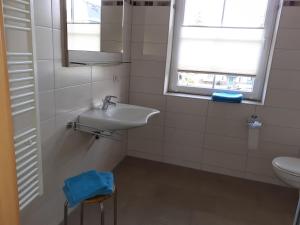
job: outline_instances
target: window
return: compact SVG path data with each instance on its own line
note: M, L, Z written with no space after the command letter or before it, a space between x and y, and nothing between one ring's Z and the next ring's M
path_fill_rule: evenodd
M194 94L209 95L218 90L243 93L246 99L260 100L263 92L266 74L271 55L271 48L275 31L275 26L278 13L280 0L181 0L177 0L175 10L172 41L169 43L172 48L172 52L169 52L168 57L170 67L167 72L169 76L169 84L168 89L172 92L177 92Z

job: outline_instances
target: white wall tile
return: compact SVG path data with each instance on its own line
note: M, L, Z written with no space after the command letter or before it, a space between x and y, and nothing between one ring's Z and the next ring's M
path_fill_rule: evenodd
M122 23L118 24L119 23L115 24L111 23L113 24L101 24L101 41L102 43L103 44L105 42L102 42L103 41L121 42L122 40ZM104 44L103 46L105 46Z
M102 51L107 52L119 52L121 51L123 46L122 47L122 43L121 41L117 41L113 40L112 41L108 40L102 40L101 45L102 43ZM108 38L107 36L106 38Z
M54 59L60 59L62 58L62 54L61 37L61 31L57 29L53 29L53 43L54 51L53 55Z
M249 173L251 172L246 172L246 175L245 173L244 178L251 180L252 180L265 183L273 184L277 185L284 186L286 187L287 185L282 182L282 181L278 179L280 178L267 176L257 174Z
M117 100L118 102L122 102L124 103L128 101L128 95L129 81L128 77L123 77L118 76L116 80L104 80L92 83L93 100L94 104L99 105L97 104L102 104L102 100L108 95L113 95L119 98Z
M165 125L166 127L182 129L191 130L200 132L204 132L205 126L205 117L191 115L179 113L167 112L169 113L166 113Z
M144 42L155 43L167 43L168 39L168 29L169 31L168 25L133 25L132 28L132 41L135 42L139 42L146 43Z
M248 155L256 157L263 158L272 159L279 156L284 156L299 157L299 147L295 146L288 145L271 142L261 140L259 144L259 145L258 149L254 150L252 149L248 151Z
M130 103L142 106L150 107L163 111L165 110L165 103L166 97L162 95L145 94L139 93L130 93Z
M128 91L129 87L129 77L123 77L118 76L116 80L114 82L113 89L114 87L113 94L113 95L118 97L118 101L122 103L128 103L129 95Z
M166 54L167 46L166 44L154 43L136 43L132 42L131 55L132 59L141 60L146 60L161 61L165 61L166 59Z
M114 95L114 85L112 80L104 80L100 82L96 82L92 83L92 91L93 103L96 105L102 104L102 100L108 95Z
M66 87L73 86L81 84L90 83L91 81L91 68L86 66L87 67L63 67L60 60L55 60L54 62L55 72L55 87L56 89Z
M53 28L58 29L62 28L61 27L60 24L60 0L54 0L50 1L52 2L52 16L53 24Z
M130 4L126 3L124 5L124 12L123 21L124 25L123 34L123 61L126 62L130 62L131 60L131 39L132 35L131 33L132 15L132 7Z
M206 164L202 164L201 168L202 170L215 173L220 174L231 176L243 178L245 178L245 173L246 172L233 169L225 168L223 167L210 165Z
M204 152L204 154L203 163L208 165L220 167L227 169L237 170L239 171L243 171L245 170L246 162L246 156L243 156L235 154L231 154L227 152L226 153L222 152L219 152L205 149Z
M121 65L117 66L118 71L118 75L123 76L124 78L124 76L128 78L129 74L130 76L131 67L131 63L122 63L124 64L119 64Z
M133 60L132 64L131 65L131 75L134 76L138 76L156 78L164 78L165 74L165 62L148 61L138 60Z
M285 127L289 127L300 128L300 122L299 118L300 110L296 110L281 108L270 107L264 106L265 107L260 106L256 108L256 113L260 118L264 124L276 125Z
M202 159L202 150L201 148L189 147L184 145L180 145L169 143L165 143L163 152L164 156L164 159L172 158L176 158L192 162L196 162L200 163Z
M55 123L55 127L57 135L59 138L60 139L58 145L63 144L63 141L60 141L65 138L64 136L73 135L75 132L78 136L78 132L76 132L73 131L66 128L65 124L71 121L74 121L83 110L84 109L79 109L77 110L71 111L60 113L62 114L56 114Z
M300 28L300 20L299 7L283 7L280 23L280 27L283 28Z
M300 109L300 102L298 101L300 93L299 91L290 90L278 89L269 89L266 97L265 104L268 106L278 107L290 109Z
M163 84L162 79L149 78L141 77L131 77L130 87L132 92L146 93L151 94L162 94L163 92Z
M246 171L255 174L264 175L266 176L275 177L272 166L272 159L265 159L254 157L248 157Z
M158 6L150 7L141 6L139 7L133 7L133 16L132 20L133 24L143 24L158 25L167 24L169 23L169 19L170 7L162 7Z
M279 89L291 90L300 91L300 84L299 86L300 80L300 71L294 70L285 70L276 69L272 70L270 75L268 87L270 88Z
M128 137L129 139L133 138L147 138L155 140L162 140L163 138L163 127L154 126L148 125L145 126L140 128L130 129L128 132Z
M202 133L188 130L184 130L171 128L166 127L165 129L164 140L166 144L182 146L180 147L183 149L186 147L196 148L201 149L203 145L204 134ZM181 151L184 152L184 150Z
M115 75L116 76L117 76L119 72L117 68L117 66L93 66L92 69L92 81L94 82L104 80L113 80Z
M161 141L145 138L129 138L128 141L128 149L146 153L158 155L162 155L162 152L163 146Z
M215 117L232 120L236 120L243 124L247 122L247 120L250 116L254 114L255 110L255 105L243 104L232 104L209 101L208 112L208 117Z
M266 125L261 128L261 140L277 143L289 145L300 146L300 129L294 128L282 127L276 126Z
M131 42L129 41L123 41L123 51L122 58L123 62L131 62Z
M35 21L35 25L48 27L52 27L52 20L51 1L47 0L36 0L38 1L34 1L34 9Z
M179 97L167 96L166 106L166 110L169 112L176 112L190 114L194 115L205 116L207 113L208 101L203 100L199 99L190 99Z
M128 149L127 155L129 156L145 159L156 161L162 161L162 155L158 154L154 154L142 152L134 150Z
M54 117L55 115L55 105L54 96L54 92L52 89L51 91L43 92L39 93L39 102L40 120L42 121L47 120Z
M52 33L52 29L50 28L42 27L38 27L37 25L36 30L36 41L37 59L40 60L53 59L53 48Z
M212 117L208 117L207 120L206 132L210 134L224 135L224 136L240 138L244 139L247 138L248 134L248 130L247 121L243 122L242 121L232 120L221 118Z
M291 29L281 28L283 29L279 29L276 41L276 47L274 48L281 49L300 50L300 29Z
M124 7L124 13L123 18L124 24L126 24L130 26L132 25L132 13L133 9L132 5L127 2L125 2Z
M272 68L275 69L285 69L296 70L300 70L300 50L290 50L276 49L273 56Z
M54 68L53 61L51 60L38 60L37 63L37 67L38 85L39 91L46 91L53 90L54 88Z
M101 9L102 16L103 20L100 22L107 23L122 23L123 15L123 7L118 6L114 7L110 6L105 6L103 5Z
M188 168L196 169L201 170L201 164L198 162L185 160L181 158L177 158L168 156L164 156L163 158L163 162L170 164L176 165Z
M248 151L247 140L237 138L229 137L224 136L220 135L206 134L205 137L205 141L204 146L206 149L210 149L223 152L221 151L232 153L244 155L246 155Z
M55 143L55 137L54 139L55 133L55 120L53 117L52 119L44 121L40 123L41 133L41 139L42 147L42 151L49 146L53 147ZM52 152L44 152L46 153L41 156L45 159L47 159L51 153ZM51 150L51 148L48 149Z
M91 84L84 84L86 85L74 86L55 90L55 98L56 114L59 114L84 108L88 108L90 107L92 102L91 91Z
M105 80L111 80L124 78L128 79L128 77L130 73L130 64L125 63L127 64L113 65L97 66L93 66L92 69L92 81L95 82Z
M150 125L157 126L164 126L165 116L166 113L162 111L157 115L156 114L153 118L152 116L148 121L149 126Z

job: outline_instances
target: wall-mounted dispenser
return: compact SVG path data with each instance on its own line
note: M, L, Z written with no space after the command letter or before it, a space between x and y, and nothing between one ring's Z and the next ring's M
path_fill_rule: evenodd
M262 123L259 119L257 115L252 115L248 120L248 149L250 149L254 150L258 148L259 138L259 134L261 126L262 128Z

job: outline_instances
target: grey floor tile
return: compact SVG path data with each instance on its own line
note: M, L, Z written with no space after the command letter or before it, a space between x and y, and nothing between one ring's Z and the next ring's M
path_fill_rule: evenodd
M293 214L296 206L297 198L297 191L288 188L246 180L175 166L131 157L127 157L124 161L120 163L116 170L118 190L118 225L288 225L292 224ZM88 206L85 211L85 225L93 225L100 224L99 212L97 206ZM113 202L109 199L105 204L105 225L113 225L112 215ZM79 211L77 208L70 216L70 221L69 225L79 225Z

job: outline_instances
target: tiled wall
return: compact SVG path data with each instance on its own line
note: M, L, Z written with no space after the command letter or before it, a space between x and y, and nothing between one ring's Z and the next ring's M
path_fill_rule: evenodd
M43 165L44 193L42 196L22 211L21 219L22 225L58 225L62 220L64 199L62 188L64 179L88 169L96 168L100 170L110 170L126 155L127 135L125 132L119 141L104 139L96 140L89 135L84 134L72 131L65 128L67 122L74 119L83 110L100 101L107 94L119 96L119 100L123 102L128 102L128 93L130 64L125 64L114 66L108 66L78 67L66 68L61 66L60 27L60 11L59 6L60 0L35 0L35 18L37 53L37 69L39 89ZM125 50L126 61L130 55L126 49ZM126 18L126 25L130 24L130 18ZM128 50L130 42L128 40L125 46ZM129 11L131 7L126 6ZM127 35L127 40L130 36L131 35Z
M283 9L266 99L264 106L245 104L240 105L216 103L202 99L195 99L163 95L168 28L170 6L141 6L137 4L133 9L132 34L132 62L130 84L130 103L153 107L161 110L160 116L152 120L149 126L129 131L128 148L129 155L225 174L261 181L275 183L279 182L275 177L272 170L271 159L277 156L299 156L300 137L300 4L293 4ZM259 148L255 150L248 150L247 145L247 128L246 121L254 112L260 117L264 124L261 130Z

